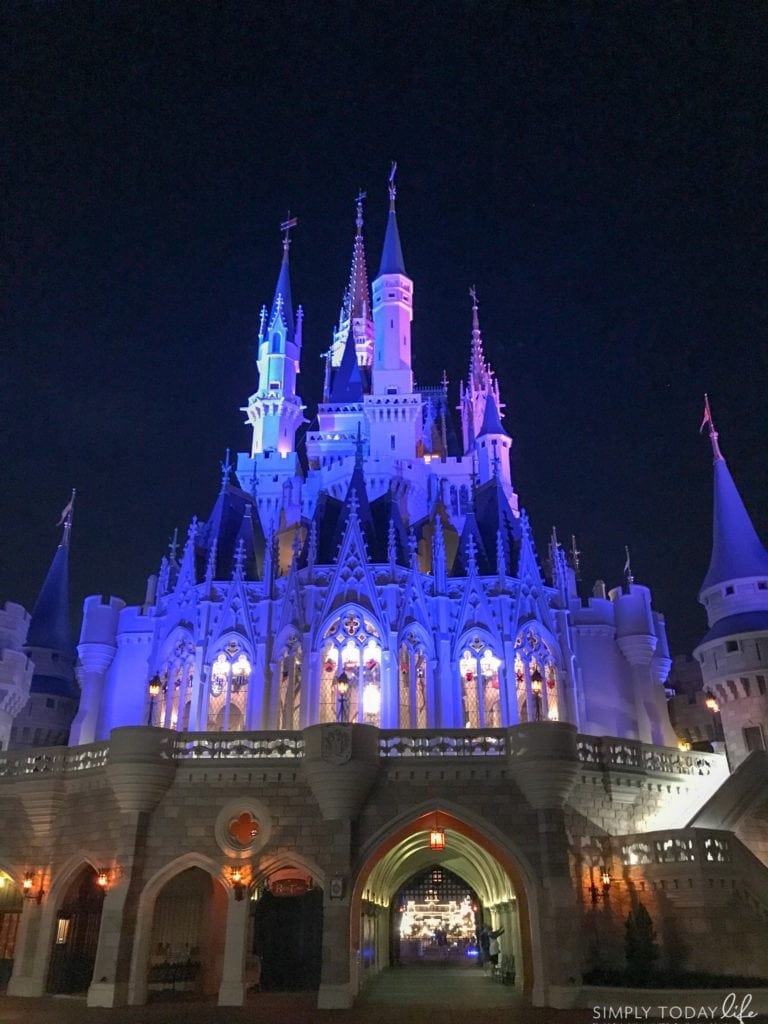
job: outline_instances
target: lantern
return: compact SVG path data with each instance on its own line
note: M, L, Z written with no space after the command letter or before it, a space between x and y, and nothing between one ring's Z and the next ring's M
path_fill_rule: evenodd
M446 843L445 830L436 826L430 830L430 849L434 851L443 851L446 847Z

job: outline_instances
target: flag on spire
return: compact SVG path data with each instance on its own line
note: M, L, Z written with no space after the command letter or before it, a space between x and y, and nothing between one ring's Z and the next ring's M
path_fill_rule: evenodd
M708 433L712 447L714 459L715 462L723 460L723 457L719 447L718 439L719 435L715 428L708 397L708 394L704 394L704 412L702 421L699 432L702 433L706 425L708 428Z
M62 511L59 520L56 525L60 526L63 524L67 526L71 526L71 518L73 513L75 496L77 490L73 489L69 501Z
M702 433L706 425L709 424L711 428L713 428L713 424L710 406L708 398L708 394L705 393L704 398L704 412L702 421L699 432Z

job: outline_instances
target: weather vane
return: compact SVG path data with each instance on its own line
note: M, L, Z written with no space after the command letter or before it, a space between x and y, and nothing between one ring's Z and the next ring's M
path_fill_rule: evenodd
M475 285L471 285L469 289L469 293L475 307L478 305L477 293Z
M283 247L287 250L290 244L290 229L297 227L298 219L295 217L291 217L289 209L287 219L280 224L280 231L283 232Z
M396 195L395 177L397 169L397 161L392 161L390 174L388 181L389 194L391 209L393 209Z

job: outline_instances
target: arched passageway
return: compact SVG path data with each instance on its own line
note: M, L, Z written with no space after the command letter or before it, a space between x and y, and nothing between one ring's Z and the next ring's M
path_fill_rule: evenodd
M4 990L12 973L18 929L23 905L23 897L19 888L8 874L0 869L0 990Z
M530 905L533 886L518 857L497 837L492 837L492 829L483 830L456 813L442 809L423 814L371 842L357 878L352 900L351 937L357 971L355 989L363 989L377 974L397 961L403 949L403 913L407 913L407 903L402 902L403 893L434 870L457 881L453 883L456 899L447 899L447 906L429 916L423 908L415 931L436 944L434 930L428 935L431 926L443 931L443 919L454 933L454 961L465 970L480 959L473 951L467 928L474 923L476 933L483 925L495 931L501 930L499 962L511 987L530 995L533 986L534 964ZM469 908L472 916L460 923Z
M429 962L475 963L479 956L477 937L481 929L482 912L480 899L469 884L455 873L436 862L408 879L395 895L391 903L390 922L390 964Z
M56 919L49 964L46 989L50 994L63 994L86 993L92 980L98 942L105 891L99 886L97 871L88 863L77 873L68 886L56 910Z
M290 991L315 990L319 987L322 961L323 892L320 888L274 884L264 888L252 902L252 937L250 945L251 954L258 958L260 988L266 991Z
M227 895L221 883L200 867L194 866L181 871L166 882L155 899L147 971L147 986L150 996L154 993L193 992L199 996L215 995L221 982L227 909Z

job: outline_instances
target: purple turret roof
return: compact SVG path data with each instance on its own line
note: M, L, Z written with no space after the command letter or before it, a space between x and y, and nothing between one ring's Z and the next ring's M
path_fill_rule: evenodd
M397 274L406 275L404 261L397 223L395 205L396 189L394 183L394 176L397 165L393 165L389 185L389 194L390 200L388 217L378 277L387 274Z
M60 652L70 655L74 655L74 644L71 633L69 613L68 560L68 546L65 539L57 549L34 607L27 636L27 645Z
M759 576L768 576L768 552L760 541L724 458L720 455L714 462L714 509L712 553L709 568L702 585L702 591L730 580Z
M498 408L493 393L489 391L486 401L483 422L478 438L488 435L498 435L509 436L504 429L500 419Z

